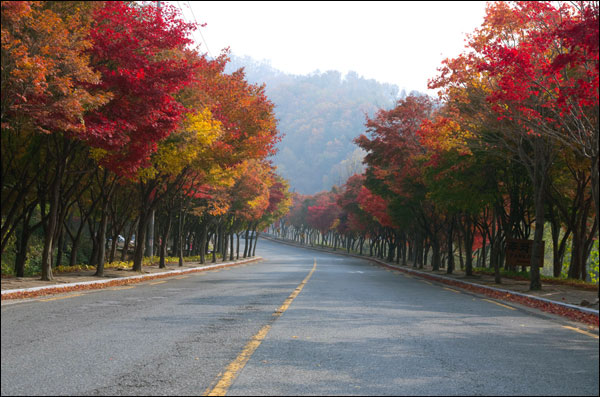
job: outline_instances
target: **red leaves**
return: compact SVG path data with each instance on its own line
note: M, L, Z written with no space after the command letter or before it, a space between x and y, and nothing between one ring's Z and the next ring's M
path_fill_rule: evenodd
M410 196L413 189L419 183L420 173L418 159L423 152L417 133L423 121L429 117L433 109L433 103L428 97L410 96L405 99L398 101L397 106L389 111L380 110L374 119L367 119L367 128L371 138L363 135L355 140L358 146L367 151L364 161L372 171L368 180L379 185L385 190L396 195Z
M287 189L285 185L281 182L277 181L269 188L269 205L266 210L266 212L271 213L277 210L278 205L285 199Z
M487 97L494 105L494 110L503 115L511 115L521 126L534 125L543 122L550 129L549 133L564 134L561 130L569 120L563 118L570 114L578 119L598 105L598 4L582 4L579 10L568 4L556 5L548 2L522 2L512 8L502 9L502 13L512 15L511 20L517 23L506 24L490 19L484 26L495 33L485 38L488 42L479 51L475 66L478 70L487 72L492 78L493 90ZM492 8L489 12L498 12L498 8ZM506 39L518 35L518 40ZM549 111L552 117L542 116ZM594 134L592 130L585 134Z
M381 197L373 193L367 188L363 186L358 195L357 200L361 208L372 216L384 227L395 227L387 211L388 205L387 201Z
M188 62L183 55L184 46L190 42L188 36L194 26L178 19L178 15L174 8L168 6L158 10L154 7L132 7L124 2L106 2L94 15L95 24L90 34L93 44L91 51L92 62L103 78L95 89L112 93L112 100L102 108L86 116L87 131L83 138L92 146L103 149L108 152L101 160L102 164L121 175L132 175L141 167L145 165L150 154L156 150L156 143L167 136L177 127L183 108L175 100L172 95L190 82L196 65Z
M330 230L333 226L335 221L338 217L340 210L337 204L337 195L332 192L323 192L325 193L318 194L316 198L316 205L310 206L308 207L307 220L309 225L318 230L323 234Z

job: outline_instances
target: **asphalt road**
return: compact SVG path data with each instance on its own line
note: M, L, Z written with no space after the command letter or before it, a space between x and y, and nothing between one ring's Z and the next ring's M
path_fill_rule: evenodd
M322 253L260 240L256 252L266 260L243 266L140 284L2 304L1 341L1 395L197 395L207 393L229 375L226 392L233 395L599 395L599 353L597 331L512 304L501 305L485 298L379 268L363 260Z

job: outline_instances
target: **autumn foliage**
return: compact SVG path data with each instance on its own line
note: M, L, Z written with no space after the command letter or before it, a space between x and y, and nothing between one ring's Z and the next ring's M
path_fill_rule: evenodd
M75 264L81 243L92 247L87 259L101 277L104 262L115 260L118 239L126 241L121 253L123 261L134 243L134 270L140 270L148 233L154 236L153 249L160 257L161 268L169 251L181 257L199 253L203 262L208 250L229 260L234 254L233 239L238 237L245 232L258 230L284 216L290 204L287 182L278 176L268 159L279 139L274 107L264 93L264 87L247 83L243 69L226 74L227 52L212 60L192 46L191 34L198 26L185 21L174 6L125 2L41 2L15 1L2 4L2 253L9 247L16 252L15 274L23 275L31 235L42 231L44 244L41 267L43 279L52 279L52 268L60 265L68 245L71 264ZM254 255L256 239L247 239L243 257Z
M540 268L545 257L535 248L546 238L547 256L552 258L552 275L581 279L598 279L597 259L598 225L598 150L599 146L598 93L598 4L594 2L557 3L551 2L489 2L482 26L466 37L466 50L455 58L446 59L439 68L439 74L430 80L429 87L438 90L439 97L434 99L424 95L412 95L398 100L392 109L382 109L366 120L364 133L354 140L365 152L365 174L352 176L343 186L311 196L294 195L294 205L282 225L282 235L300 242L314 244L326 244L361 253L368 247L369 254L400 263L452 272L459 265L470 277L475 266L491 268L500 283L500 267L515 270L504 261L506 239L534 239L529 277L531 290L541 288Z

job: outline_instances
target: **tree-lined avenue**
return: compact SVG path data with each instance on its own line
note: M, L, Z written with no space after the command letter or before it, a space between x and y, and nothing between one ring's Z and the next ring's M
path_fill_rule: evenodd
M478 296L446 288L371 265L365 260L322 253L261 240L256 253L267 259L258 263L140 285L89 292L63 299L42 299L2 305L2 395L32 394L126 394L147 395L170 394L203 394L217 383L219 376L260 329L271 322L271 328L228 389L228 395L358 394L363 395L452 394L479 394L598 395L598 338L566 328L574 324L512 305L502 306ZM316 269L284 313L273 321L273 315L310 272L316 260ZM45 339L39 338L39 329L44 329Z

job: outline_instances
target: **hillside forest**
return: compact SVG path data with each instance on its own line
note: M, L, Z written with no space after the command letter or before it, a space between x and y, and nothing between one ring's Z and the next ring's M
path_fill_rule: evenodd
M279 174L290 182L290 190L304 194L313 194L322 190L328 190L335 185L340 186L353 174L362 172L364 168L362 162L365 152L354 144L353 140L365 130L365 117L372 117L378 109L391 109L397 99L406 97L406 92L400 92L398 86L364 78L352 71L344 75L337 71L316 72L306 75L293 75L282 72L270 66L268 62L254 60L249 57L240 57L232 56L227 70L234 70L243 67L249 81L256 84L265 84L265 92L275 106L274 110L282 137L277 145L278 153L272 158Z

